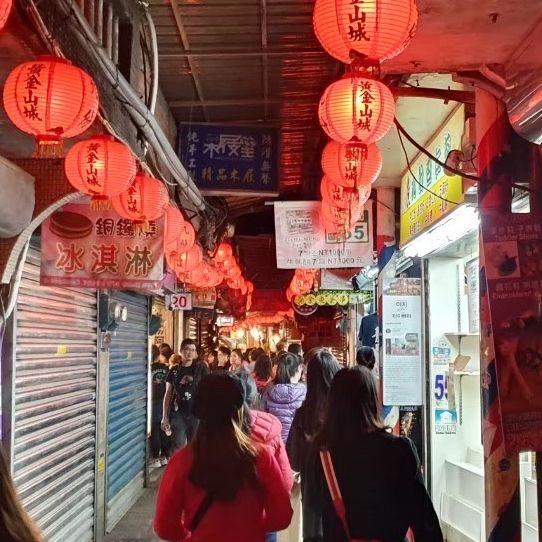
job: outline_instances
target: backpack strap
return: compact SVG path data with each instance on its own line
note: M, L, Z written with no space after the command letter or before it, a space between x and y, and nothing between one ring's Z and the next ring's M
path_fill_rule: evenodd
M215 497L210 493L206 493L206 494L200 505L197 510L190 524L190 530L192 534L201 522L204 517L213 503Z
M351 538L346 516L346 509L338 483L335 472L331 456L328 450L320 450L320 458L323 470L334 508L342 524L349 541Z

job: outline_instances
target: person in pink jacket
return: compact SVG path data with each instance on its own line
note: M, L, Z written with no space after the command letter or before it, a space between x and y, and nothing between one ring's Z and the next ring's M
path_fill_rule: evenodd
M280 469L272 449L251 439L243 426L245 397L243 383L236 376L226 373L215 373L204 378L197 391L193 411L200 422L194 441L171 457L162 479L158 494L154 523L154 530L161 539L171 542L180 542L186 540L193 542L265 542L266 533L282 530L289 525L292 515L288 486Z

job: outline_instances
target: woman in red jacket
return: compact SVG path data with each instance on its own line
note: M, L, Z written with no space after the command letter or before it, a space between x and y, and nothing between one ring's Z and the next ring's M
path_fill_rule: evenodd
M267 446L255 445L242 428L244 396L242 382L226 373L217 373L208 376L201 382L194 402L194 414L201 421L194 441L173 456L164 474L158 494L154 525L155 532L161 539L172 542L178 542L189 539L194 542L264 542L266 532L282 530L288 526L292 515L288 489L272 451Z

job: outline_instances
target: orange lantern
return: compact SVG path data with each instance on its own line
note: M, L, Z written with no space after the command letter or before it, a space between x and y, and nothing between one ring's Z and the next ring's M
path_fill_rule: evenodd
M250 281L246 281L247 286L247 290L249 294L252 294L254 291L254 284Z
M65 173L68 180L73 187L80 192L92 196L94 200L105 200L119 195L129 189L136 173L136 162L130 149L122 143L116 141L110 136L95 136L95 137L76 143L67 154L65 160Z
M404 50L415 33L418 17L418 13L415 0L364 0L360 2L349 0L316 0L313 18L315 34L326 51L341 62L348 64L353 60L352 50L360 56L373 61L382 61L395 57Z
M232 257L233 251L231 245L227 243L221 243L217 249L213 259L217 262L222 263Z
M134 180L127 191L111 199L111 202L114 209L121 217L130 219L136 222L146 222L151 220L155 220L162 216L166 210L169 200L168 192L164 184L158 180L143 173L140 173L135 176Z
M375 144L365 145L340 144L335 141L330 141L323 150L321 162L322 168L325 174L335 183L347 187L369 185L377 179L381 172L383 163L380 151Z
M192 248L185 252L179 254L175 259L175 264L174 268L177 273L184 273L192 271L198 267L203 260L203 254L201 248L196 243Z
M175 253L185 252L191 248L195 242L195 231L193 227L189 222L185 220L180 210L172 205L168 205L165 214L165 223L164 246L166 250Z
M328 201L330 204L343 209L347 209L351 207L358 207L364 203L369 199L371 191L371 186L361 186L357 188L347 188L331 181L328 177L324 176L322 179L320 188L322 199Z
M19 129L35 137L38 143L38 154L45 155L48 148L61 148L62 139L79 136L93 123L98 111L99 101L97 90L93 79L83 70L73 65L67 60L55 57L41 57L36 60L20 64L9 75L5 83L3 94L4 107L9 118Z
M240 277L242 273L240 268L239 268L236 263L235 265L226 270L225 271L224 275L225 273L226 278L232 280L236 279Z
M229 288L234 289L241 289L242 287L243 281L242 277L238 277L233 279L228 280L227 285Z
M2 30L6 23L10 13L12 6L12 0L0 0L0 30Z
M292 287L288 287L286 291L286 297L289 302L291 302L294 296L294 294L291 288Z
M395 104L393 95L386 85L377 80L353 75L346 75L341 79L329 85L322 96L319 106L319 116L321 126L331 139L340 143L347 144L357 143L367 144L374 143L384 137L393 124L395 112Z

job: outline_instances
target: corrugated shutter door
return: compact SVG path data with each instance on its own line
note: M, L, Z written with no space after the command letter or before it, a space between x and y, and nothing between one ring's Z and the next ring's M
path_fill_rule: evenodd
M13 464L15 483L26 509L42 530L48 542L84 542L93 540L94 515L96 408L97 311L96 290L43 287L39 284L39 255L37 250L30 249L24 268L16 314L15 410Z
M116 524L135 502L143 490L146 452L146 432L148 365L147 361L148 341L148 300L146 296L124 292L114 292L112 301L127 307L128 317L126 322L121 322L112 339L110 348L108 421L107 480L107 531L110 532Z

